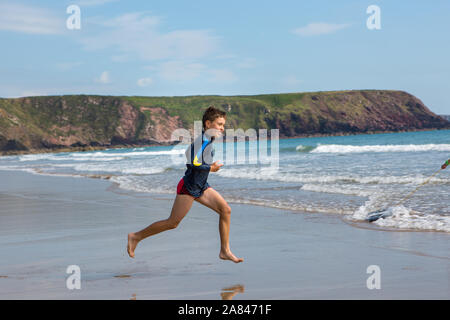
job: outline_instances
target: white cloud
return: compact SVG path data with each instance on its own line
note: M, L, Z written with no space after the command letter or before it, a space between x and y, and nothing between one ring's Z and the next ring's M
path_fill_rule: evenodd
M246 58L238 62L236 66L239 68L247 69L250 68L255 68L256 66L256 59L252 58Z
M117 2L119 0L81 0L77 1L74 1L74 3L80 6L97 6L113 2Z
M207 69L206 65L199 63L192 63L181 61L169 61L163 63L159 65L158 71L159 75L163 80L179 82L188 81L195 79L201 76Z
M82 62L79 61L75 62L66 62L56 63L56 68L61 71L67 71L73 69L82 65L84 63Z
M206 65L201 63L191 62L181 60L179 61L170 61L162 63L156 67L150 67L154 69L160 78L165 81L174 82L188 82L199 79L205 82L228 83L236 81L237 78L233 72L225 68L215 69L217 68L211 68Z
M121 63L130 61L130 57L127 55L114 55L112 56L111 57L111 61L116 62L117 62Z
M152 78L146 77L148 78L144 78L138 79L137 84L138 86L143 87L149 86L149 85L153 83L153 82Z
M0 3L0 30L10 31L23 33L47 35L54 34L61 34L65 32L66 28L65 21L66 17L64 14L58 15L47 9L9 2Z
M210 77L208 80L212 82L227 83L233 82L237 80L237 78L233 72L227 69L211 69L213 70L209 70Z
M107 84L111 82L110 77L108 71L105 71L101 73L100 77L95 79L95 82L105 84Z
M284 88L289 89L297 88L303 81L299 79L294 75L289 75L281 79L281 83Z
M306 26L292 30L294 31L291 31L295 34L302 36L312 36L326 34L330 34L338 31L339 30L346 28L350 26L350 24L334 24L318 22L319 23L311 23Z
M215 57L217 59L222 59L226 60L229 59L233 59L237 58L237 55L229 53L230 54L226 54L225 52L225 54L221 54Z
M111 19L105 20L98 19L95 23L100 29L96 34L80 38L82 44L86 50L96 50L107 49L111 51L114 55L127 56L131 59L139 59L147 61L152 60L163 60L196 59L205 57L217 50L218 44L218 37L214 36L209 30L178 30L167 32L163 32L159 30L161 23L161 18L156 16L149 15L148 12L139 12L137 13L127 13Z

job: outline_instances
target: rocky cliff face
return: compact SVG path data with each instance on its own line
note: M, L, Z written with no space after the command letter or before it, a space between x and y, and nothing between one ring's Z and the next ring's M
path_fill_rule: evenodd
M185 128L192 131L194 120L201 120L203 112L209 105L213 104L227 111L227 126L231 128L280 129L280 137L289 137L320 134L324 135L431 129L450 129L450 123L443 118L434 114L417 98L405 92L398 91L360 90L356 91L322 92L225 97L221 96L177 97L121 97L80 95L76 96L62 96L32 97L13 99L0 99L0 152L4 153L27 152L42 152L46 150L63 150L67 148L74 150L120 146L133 146L177 143L171 140L171 133L178 128Z
M324 92L302 96L302 104L306 107L293 110L288 114L284 112L276 113L265 117L274 127L280 128L280 134L286 137L305 134L365 133L370 132L401 131L427 129L441 129L449 127L448 123L442 118L433 113L417 98L405 92L391 91L350 91L346 92Z

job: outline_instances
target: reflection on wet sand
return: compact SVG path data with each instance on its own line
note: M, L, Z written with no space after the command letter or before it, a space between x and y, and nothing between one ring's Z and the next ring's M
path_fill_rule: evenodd
M221 294L222 300L232 300L233 297L238 293L244 293L244 286L239 284L228 288L223 288Z

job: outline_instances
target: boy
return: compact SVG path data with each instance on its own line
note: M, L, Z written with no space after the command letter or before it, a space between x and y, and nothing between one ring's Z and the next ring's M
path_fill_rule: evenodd
M134 251L138 243L145 238L164 231L176 228L191 208L194 200L210 208L219 214L219 231L221 242L221 246L219 257L224 260L230 260L236 263L242 262L243 258L238 258L230 251L229 240L230 222L231 208L220 194L207 183L209 172L217 172L223 164L218 164L218 161L211 164L214 153L212 146L213 140L223 134L226 120L226 112L217 109L211 105L205 112L202 119L203 125L203 130L200 136L201 142L197 141L191 144L186 151L187 163L186 162L187 169L184 176L179 182L177 188L177 194L172 209L171 213L168 219L155 222L139 232L128 234L128 241L127 250L130 257L134 259Z

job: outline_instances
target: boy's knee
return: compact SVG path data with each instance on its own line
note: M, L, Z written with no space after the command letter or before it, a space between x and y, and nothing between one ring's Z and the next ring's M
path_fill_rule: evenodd
M173 229L177 228L178 224L179 226L180 221L176 220L172 220L170 219L168 220L167 221L167 225L168 229Z
M231 213L231 207L229 205L225 205L227 206L222 207L221 212L221 214L228 215L232 214Z

